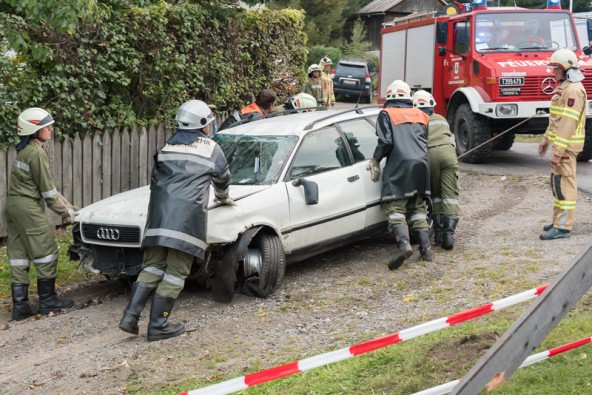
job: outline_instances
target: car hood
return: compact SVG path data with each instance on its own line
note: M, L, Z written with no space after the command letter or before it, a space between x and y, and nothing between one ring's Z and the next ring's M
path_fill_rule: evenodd
M147 212L150 194L150 190L149 185L139 188L118 194L89 205L80 210L80 215L76 218L80 222L94 222L108 224L118 224L122 225L129 224L138 224L138 221L145 221ZM236 201L269 188L269 185L231 185L229 189L229 195ZM208 211L221 205L214 201L214 193L213 188L210 191L210 197L208 205Z

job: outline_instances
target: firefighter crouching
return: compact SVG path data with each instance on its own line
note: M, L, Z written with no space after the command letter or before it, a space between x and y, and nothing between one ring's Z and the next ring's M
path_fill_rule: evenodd
M448 250L454 247L454 234L459 218L459 210L458 197L459 191L457 183L458 179L458 162L453 139L448 122L443 116L434 113L435 101L432 95L424 90L418 90L413 96L413 105L429 116L428 139L428 154L429 152L431 194L433 206L432 218L434 230L434 239L437 244Z
M255 98L255 102L243 107L240 111L236 111L225 120L220 127L220 130L226 129L233 124L242 120L247 119L255 120L253 119L263 118L273 110L276 99L276 93L273 91L268 89L264 89L259 92Z
M552 223L544 226L540 239L547 240L570 237L574 219L577 194L576 171L576 158L583 148L585 137L586 107L587 95L582 83L584 77L578 67L578 59L575 53L569 49L559 49L552 54L550 61L555 77L560 83L554 93L551 103L548 127L539 146L539 155L544 156L550 144L552 150L550 162L551 166L551 186L554 202Z
M411 256L413 251L409 241L409 230L406 218L408 214L411 229L419 242L419 249L423 260L430 261L434 258L429 237L426 211L423 203L424 197L430 195L430 189L427 142L429 117L421 111L413 107L410 86L403 81L396 80L387 88L385 104L377 119L376 132L378 139L377 146L367 168L371 173L372 181L377 182L380 176L379 162L386 157L386 163L382 177L382 207L388 218L388 228L395 238L398 250L388 264L389 270L394 270L401 266L405 260Z
M210 184L213 183L216 199L224 204L235 205L229 195L230 174L227 162L221 148L212 140L207 137L209 130L214 124L215 116L206 103L198 100L191 100L180 106L176 116L177 130L161 150L155 155L150 187L151 191L147 219L142 246L145 250L142 270L133 286L131 299L119 324L120 330L137 335L139 331L138 324L139 317L150 295L154 293L151 308L147 336L148 341L162 340L180 335L185 331L183 323L168 323L174 303L184 286L184 282L190 271L194 258L204 259L206 244L207 212Z
M58 256L58 247L55 241L54 228L50 225L45 212L45 204L63 219L64 223L72 223L77 213L74 208L56 189L51 175L47 156L44 150L45 143L51 139L52 127L54 120L48 112L40 108L29 108L21 113L18 118L18 134L20 141L17 146L17 156L13 162L6 205L7 233L7 247L10 270L11 288L13 306L12 315L13 320L21 320L36 314L36 310L29 303L28 295L29 279L29 272L31 260L36 268L39 299L39 312L44 314L70 307L74 304L71 300L64 300L57 297L55 290L56 272Z

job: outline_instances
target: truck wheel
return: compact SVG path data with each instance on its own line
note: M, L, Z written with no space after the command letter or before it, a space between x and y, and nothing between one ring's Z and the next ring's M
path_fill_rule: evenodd
M513 133L507 133L493 141L493 149L496 150L500 150L505 151L510 150L513 145L515 138L515 134Z
M586 162L592 159L592 118L587 118L586 120L585 135L585 139L583 149L577 156L577 162Z
M491 129L486 120L479 115L472 112L469 104L465 103L458 107L454 120L454 131L456 139L456 149L459 156L483 143L491 138ZM492 150L492 146L490 142L473 151L469 154L461 158L462 161L468 163L484 163L490 155Z
M284 277L286 262L281 240L276 234L266 234L264 233L257 236L253 243L248 247L243 265L244 274L246 278L240 290L245 294L265 298L274 292L280 285Z

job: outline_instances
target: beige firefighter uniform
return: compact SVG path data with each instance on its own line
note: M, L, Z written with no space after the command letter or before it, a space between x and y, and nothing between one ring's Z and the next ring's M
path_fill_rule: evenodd
M576 156L583 148L585 137L585 121L586 92L581 82L572 82L565 80L560 84L552 98L550 110L549 125L544 136L551 142L552 154L561 158L559 165L552 168L551 179L551 186L554 199L553 216L553 227L562 230L571 230L573 225L577 193L576 168Z
M54 231L45 213L45 202L54 212L71 221L71 213L75 211L73 207L56 189L50 171L47 155L40 145L31 140L27 144L17 155L13 163L7 200L6 209L9 264L12 283L29 284L28 274L31 260L35 265L39 279L51 279L56 277L56 272L58 247L54 239Z
M322 58L319 64L321 69L321 73L320 78L322 86L322 92L324 100L323 104L327 109L331 106L335 106L335 96L333 86L333 81L331 78L330 74L325 72L325 67L326 65Z

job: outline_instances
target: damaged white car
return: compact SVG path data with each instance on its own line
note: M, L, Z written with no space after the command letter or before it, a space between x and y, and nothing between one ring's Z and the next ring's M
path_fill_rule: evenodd
M214 299L228 302L236 291L263 297L272 293L282 282L286 264L302 260L348 243L386 230L386 220L380 209L381 183L372 182L366 166L376 147L375 121L380 110L374 106L363 109L309 112L269 118L237 125L220 132L213 137L225 153L231 172L230 194L237 206L219 205L213 201L214 193L210 193L207 233L208 248L205 261L194 264L192 275L212 288ZM83 208L73 231L75 243L70 247L71 255L82 259L86 268L111 278L126 276L133 277L139 273L142 261L141 247L150 193L149 185L113 196Z

